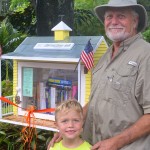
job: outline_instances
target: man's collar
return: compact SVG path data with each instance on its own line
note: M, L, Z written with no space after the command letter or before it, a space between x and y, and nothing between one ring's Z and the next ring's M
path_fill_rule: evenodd
M122 42L121 41L120 48L123 48L124 51L127 50L127 49L136 39L143 38L141 33L139 33L127 39Z

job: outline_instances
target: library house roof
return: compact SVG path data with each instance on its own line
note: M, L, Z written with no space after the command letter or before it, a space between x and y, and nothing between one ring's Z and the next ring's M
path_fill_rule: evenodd
M14 52L12 52L2 55L2 58L7 59L26 60L32 60L49 61L53 61L72 62L78 62L81 54L82 50L84 50L85 46L87 43L89 39L91 39L91 43L95 51L97 49L101 42L101 40L104 38L101 36L73 36L68 39L65 40L67 41L56 41L55 42L54 37L50 37L46 36L45 37L41 36L40 37L36 36L37 37L28 37L16 48Z

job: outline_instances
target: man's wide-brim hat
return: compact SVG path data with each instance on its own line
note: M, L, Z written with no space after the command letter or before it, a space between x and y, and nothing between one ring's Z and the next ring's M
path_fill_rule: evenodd
M146 9L141 5L136 3L138 2L135 0L111 0L107 3L109 4L102 5L95 7L95 12L100 21L102 21L103 24L104 22L104 17L105 11L111 8L123 8L130 7L134 9L132 10L135 10L139 15L139 19L138 30L137 28L138 32L144 31L145 27L146 29L147 23L147 14Z

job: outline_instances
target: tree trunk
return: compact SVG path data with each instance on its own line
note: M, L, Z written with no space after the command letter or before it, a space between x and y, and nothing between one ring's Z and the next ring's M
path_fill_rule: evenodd
M37 35L40 36L46 36L53 35L53 32L51 30L53 27L61 21L60 15L64 15L63 19L62 19L67 25L73 29L73 24L74 4L74 0L37 0L36 3L36 8L37 26Z
M59 16L62 15L64 15L62 19L71 29L72 27L72 31L74 27L73 25L74 21L74 0L59 0L59 4L58 9ZM71 33L73 36L73 30ZM60 21L59 19L58 22Z

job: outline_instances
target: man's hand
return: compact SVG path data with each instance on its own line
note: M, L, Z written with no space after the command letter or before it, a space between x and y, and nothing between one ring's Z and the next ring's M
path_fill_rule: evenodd
M129 144L146 135L150 134L150 114L145 114L130 127L125 130L121 133L109 139L107 139L103 141L101 141L95 144L91 149L92 150L117 150L124 147L124 146Z
M54 136L48 145L47 150L49 150L51 149L49 148L54 146L54 143L56 143L60 141L61 141L62 137L61 137L60 133L55 133Z
M118 150L117 144L116 141L117 143L116 139L112 138L110 139L106 139L108 140L101 141L97 143L93 146L92 146L91 150Z

